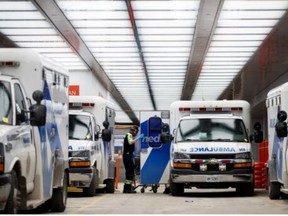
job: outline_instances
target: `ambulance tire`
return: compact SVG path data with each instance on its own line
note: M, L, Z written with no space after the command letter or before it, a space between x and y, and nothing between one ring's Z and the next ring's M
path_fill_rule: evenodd
M281 199L286 200L288 199L288 194L282 193L281 194Z
M170 179L170 188L172 196L181 196L184 192L184 184L178 183L173 183Z
M268 195L271 200L280 199L281 194L280 189L280 183L276 182L269 182Z
M93 167L93 174L91 182L89 187L85 188L83 188L83 191L86 196L93 197L95 195L97 184L97 178L98 178L96 169L97 168Z
M6 203L6 208L5 206L4 214L17 214L18 210L17 201L17 196L20 196L20 191L18 189L18 180L17 175L15 171L16 170L12 170L11 175L11 186L10 193L8 199Z
M53 189L53 193L51 201L51 212L64 212L66 208L68 193L67 189L68 181L67 174L68 173L64 172L63 182L63 186L60 188Z
M105 189L106 193L114 193L115 191L115 179L107 179L106 182L106 188Z
M236 186L236 193L242 196L253 196L254 194L254 187L255 189L254 181L250 183L240 184Z

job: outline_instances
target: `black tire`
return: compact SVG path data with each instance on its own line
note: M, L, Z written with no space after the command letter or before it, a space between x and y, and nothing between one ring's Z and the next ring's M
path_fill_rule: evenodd
M269 182L268 194L269 198L273 200L276 199L280 199L281 194L280 189L280 183L276 182Z
M178 183L173 183L171 179L170 181L170 188L172 196L179 196L183 195L184 191L184 184Z
M241 184L240 184L236 186L236 193L242 196L253 196L254 194L254 182L249 183Z
M96 169L97 168L93 167L93 174L91 182L89 187L85 188L83 188L83 193L87 196L93 197L94 196L96 192L97 180L98 176L97 175Z
M20 190L18 190L18 180L16 172L13 170L12 169L11 176L11 187L9 196L4 210L4 214L17 214L18 212L18 196L20 200Z
M107 179L106 181L106 185L105 189L106 193L114 193L115 191L115 179Z
M53 193L51 201L51 211L54 212L64 212L66 208L68 193L67 189L68 181L67 174L68 173L64 172L63 183L63 187L55 189L53 189Z

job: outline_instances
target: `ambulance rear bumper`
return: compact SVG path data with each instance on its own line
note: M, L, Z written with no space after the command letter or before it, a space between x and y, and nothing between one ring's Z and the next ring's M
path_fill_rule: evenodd
M232 172L226 173L220 172L202 173L189 170L185 170L173 169L171 171L171 180L175 183L226 183L229 185L230 182L233 187L234 182L235 183L249 183L253 182L254 174L253 169L250 169L236 170Z
M93 171L92 167L88 167L90 168L69 168L69 186L78 187L89 187L90 184L93 176Z

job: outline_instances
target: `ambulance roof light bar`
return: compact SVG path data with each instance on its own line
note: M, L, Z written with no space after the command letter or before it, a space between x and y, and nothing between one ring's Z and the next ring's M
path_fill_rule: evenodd
M236 111L241 111L244 109L241 107L179 107L179 111L182 112L192 112L190 111L197 112L219 112Z
M69 103L69 107L95 107L95 103Z
M16 61L0 61L0 68L1 66L14 67L18 67L20 64L20 62Z

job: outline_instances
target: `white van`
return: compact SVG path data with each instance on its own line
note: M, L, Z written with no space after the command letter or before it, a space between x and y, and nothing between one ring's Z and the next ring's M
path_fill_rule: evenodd
M273 89L268 92L266 101L268 125L268 162L267 160L268 168L268 172L269 192L268 192L270 199L279 199L280 197L284 198L288 198L288 177L287 168L288 164L287 129L287 123L288 101L288 83L286 83Z
M63 212L66 208L68 175L68 71L60 66L27 49L11 48L9 49L0 49L0 211L7 213L16 213L20 210L34 209L41 206L46 210L50 210L53 212ZM37 104L31 105L31 98L35 99Z
M88 196L94 196L96 189L104 188L107 193L114 193L115 187L115 165L116 163L114 157L114 137L115 115L114 104L98 96L69 96L69 160L69 186L83 189L84 194Z
M253 163L250 139L248 135L250 132L250 106L248 102L244 101L231 101L225 100L223 101L177 101L171 104L170 109L170 127L174 134L174 138L171 146L170 167L170 184L171 192L173 196L181 195L185 188L195 187L200 188L225 188L234 187L239 194L248 195L253 195L254 191L254 174Z

